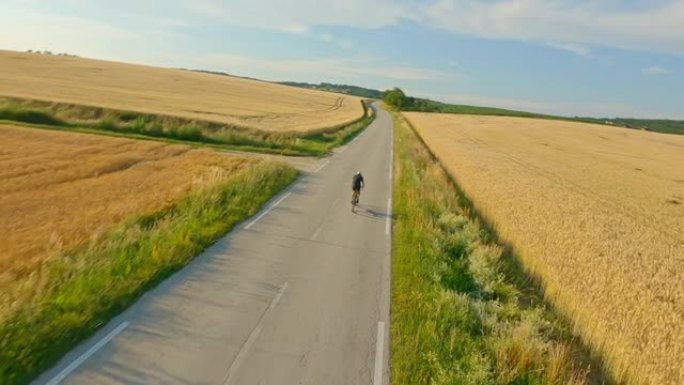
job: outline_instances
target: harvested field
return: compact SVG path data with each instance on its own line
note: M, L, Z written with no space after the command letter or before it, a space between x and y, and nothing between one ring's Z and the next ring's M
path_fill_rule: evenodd
M0 51L0 96L68 103L209 121L274 132L305 132L344 125L360 118L364 112L359 98L280 85L256 80L194 72L78 58Z
M211 186L230 174L257 161L241 158L153 142L49 131L0 125L0 232L4 235L0 239L0 289L17 274L30 273L48 257L62 250L70 249L101 234L132 215L155 212L170 205L192 190Z
M415 113L405 113L426 143L449 171L485 218L490 220L504 239L510 241L526 267L541 278L548 297L575 321L577 331L605 355L613 372L631 384L684 384L684 285L684 176L684 137L666 135L579 123L518 118Z

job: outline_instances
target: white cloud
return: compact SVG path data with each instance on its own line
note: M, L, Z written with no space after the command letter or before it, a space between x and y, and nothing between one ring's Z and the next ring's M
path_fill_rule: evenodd
M323 25L368 28L377 28L392 24L401 19L410 18L411 14L407 8L398 2L391 0L377 0L373 1L355 0L338 1L334 0L272 0L268 1L246 0L193 0L184 2L184 6L189 12L215 20L242 26L279 30L292 32L293 25L296 32L309 31L311 27Z
M430 69L406 66L388 66L372 58L335 58L308 60L294 59L276 60L265 58L240 55L209 54L207 55L192 55L191 59L185 57L176 61L193 60L186 66L192 66L217 69L235 74L250 76L260 76L272 80L300 80L314 81L318 79L327 81L335 79L356 79L360 76L369 76L382 79L410 81L415 80L421 81L452 79L454 75Z
M590 47L586 45L574 43L548 43L549 46L570 52L580 56L588 56L591 51Z
M189 12L218 21L237 25L302 33L318 26L339 26L363 28L378 28L393 25L408 20L432 28L444 29L457 34L496 39L516 40L549 45L581 55L588 55L591 45L684 54L684 0L664 0L642 3L640 9L629 8L625 3L615 0L435 0L428 2L421 0L377 0L373 1L355 0L274 0L266 1L244 0L193 0L183 3Z
M315 39L322 41L326 43L332 44L344 49L350 49L354 47L354 43L351 40L340 38L329 33L323 33L318 35L314 35Z
M649 75L656 75L654 76L663 75L668 75L673 74L673 71L665 68L658 65L655 65L642 69L642 73Z
M88 29L89 34L97 35L99 26L120 25L122 18L147 20L146 26L154 28L171 28L188 25L198 27L213 23L274 30L300 35L315 33L316 27L327 26L372 29L395 25L407 20L431 28L439 28L456 34L495 39L515 40L551 46L581 55L589 55L593 46L606 46L627 49L663 52L684 55L684 0L644 0L637 3L613 0L343 0L177 0L172 2L123 0L112 2L80 0L6 0L2 13L11 12L12 8L22 8L34 12L28 20L35 19L35 15L59 9L89 9L90 13L101 7L107 16L95 17ZM349 47L353 43L337 35L337 45ZM10 36L12 28L2 25L0 31Z
M440 27L456 33L496 39L506 39L536 42L553 42L556 46L569 48L582 54L586 46L597 45L629 49L652 50L684 54L684 2L675 0L654 2L648 9L634 10L627 9L624 4L613 0L600 1L554 0L500 0L484 2L472 0L438 0L426 10L427 20Z
M136 33L109 23L90 20L78 17L46 14L34 14L21 11L12 14L8 18L1 21L2 26L0 30L0 48L22 50L29 49L42 50L46 49L56 52L64 52L74 54L82 54L95 55L101 58L112 58L111 52L101 42L107 42L111 44L124 45L139 38Z

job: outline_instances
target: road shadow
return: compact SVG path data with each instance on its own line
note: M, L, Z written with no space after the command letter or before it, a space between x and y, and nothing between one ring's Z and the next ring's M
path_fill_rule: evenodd
M353 212L354 214L370 218L384 220L392 217L387 211L375 206L358 204Z

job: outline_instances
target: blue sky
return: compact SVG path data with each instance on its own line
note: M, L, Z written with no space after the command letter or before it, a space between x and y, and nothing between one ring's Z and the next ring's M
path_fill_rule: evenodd
M80 56L173 67L208 69L271 80L323 81L352 84L381 89L399 86L410 94L448 102L504 107L567 115L684 118L684 0L274 0L9 0L4 0L0 8L0 49L26 50L35 49L72 53Z

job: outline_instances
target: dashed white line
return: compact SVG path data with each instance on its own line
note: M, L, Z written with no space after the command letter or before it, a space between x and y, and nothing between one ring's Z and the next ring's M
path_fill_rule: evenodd
M124 330L131 323L127 322L123 322L75 360L47 383L46 385L57 385L82 364L90 357L103 347L110 341Z
M260 317L256 325L241 348L238 354L229 368L225 378L224 385L228 385L231 381L244 360L249 351L261 332L263 320L266 314L276 306L288 286L288 282L286 282L273 299L268 307L264 311Z
M377 332L376 345L375 365L374 372L373 385L382 385L383 370L384 358L383 359L384 353L385 327L385 323L381 321L378 324Z
M326 160L325 162L314 171L314 173L318 173L320 171L326 166L330 163L330 160Z
M393 161L394 153L393 144L390 152L389 171L389 180L392 181L393 179Z
M245 229L249 229L260 220L265 216L272 210L289 196L291 195L291 193L287 193L281 198L276 202L270 206L261 214L255 219L243 228Z
M392 209L392 200L390 197L388 200L387 206L387 210L386 223L385 230L386 236L390 234L391 227Z

